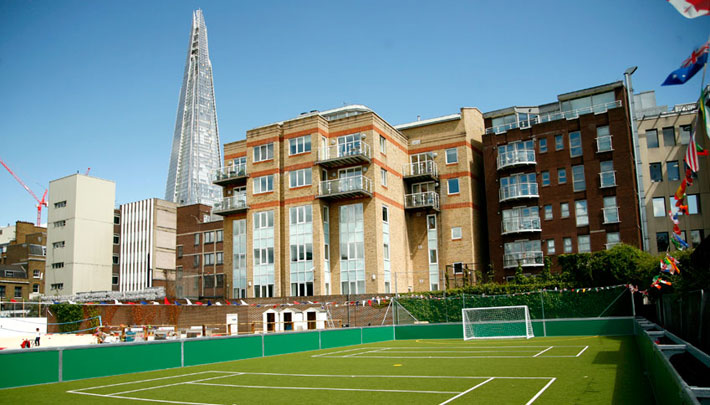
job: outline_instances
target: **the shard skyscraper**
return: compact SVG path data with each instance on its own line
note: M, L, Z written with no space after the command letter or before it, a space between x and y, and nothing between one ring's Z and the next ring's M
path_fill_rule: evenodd
M221 166L220 146L211 62L209 58L207 32L202 10L195 10L193 14L183 81L179 101L167 182L165 199L181 205L200 203L211 205L221 198L221 188L212 184L212 176Z

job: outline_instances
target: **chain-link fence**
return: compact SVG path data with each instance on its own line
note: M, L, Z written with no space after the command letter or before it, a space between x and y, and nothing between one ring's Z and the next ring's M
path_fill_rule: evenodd
M698 290L680 295L672 294L663 295L657 300L656 304L658 319L658 323L664 328L697 347L706 353L710 352L710 304L707 296L708 292L704 290Z

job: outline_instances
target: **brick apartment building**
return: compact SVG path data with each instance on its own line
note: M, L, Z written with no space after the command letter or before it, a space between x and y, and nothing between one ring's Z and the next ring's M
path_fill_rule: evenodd
M14 227L14 237L5 247L4 251L0 257L0 264L6 265L3 272L0 276L0 297L7 298L16 298L31 299L44 292L43 280L44 276L46 259L46 245L47 235L46 228L37 226L29 222L17 221Z
M224 216L224 249L228 253L224 265L232 297L272 297L424 291L444 289L446 265L459 272L485 260L485 250L478 248L483 239L481 138L483 131L483 117L477 109L462 109L460 114L393 127L366 106L350 106L322 112L314 111L289 120L253 129L247 132L246 140L225 144L225 167L216 174L214 183L223 187L224 199L215 205L214 213Z
M620 81L560 95L555 102L538 106L511 107L485 113L485 131L483 146L490 260L498 282L514 276L517 266L522 266L524 273L535 274L543 267L546 257L551 257L554 268L558 254L600 251L621 242L640 247L639 211L632 154L632 138L626 90Z
M232 281L225 278L225 257L223 224L222 217L211 215L212 207L202 204L195 204L177 207L176 248L176 283L167 282L166 294L170 297L202 299L217 298L226 298Z

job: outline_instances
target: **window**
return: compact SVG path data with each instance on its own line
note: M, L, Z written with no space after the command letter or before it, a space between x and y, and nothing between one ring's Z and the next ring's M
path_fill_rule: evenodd
M41 270L33 270L33 278L37 279L41 278L40 271Z
M62 290L63 288L63 283L53 283L55 284L51 284L50 287L53 290ZM3 288L4 290L4 285Z
M216 233L216 242L223 242L223 230L217 230Z
M214 265L214 254L212 253L205 253L204 256L204 263L206 266L210 265Z
M114 234L113 237L113 244L115 245L119 245L120 241L120 235L118 234Z
M40 292L39 288L39 284L33 284L32 287L32 292L34 293L38 293Z
M386 154L386 139L384 136L380 135L379 142L380 149L380 153L385 154Z
M554 255L555 253L555 243L554 239L549 239L546 241L547 253L549 255Z
M572 251L572 239L568 237L564 237L566 238L563 238L563 249L564 253L571 253Z
M604 197L603 202L603 215L605 224L610 223L619 223L619 215L618 208L616 200L616 196L607 196L609 197Z
M446 149L446 164L450 164L457 163L458 161L457 150L456 148Z
M204 243L206 244L210 243L214 243L214 232L212 231L208 231L210 232L204 232Z
M679 163L678 161L668 161L667 164L667 173L668 181L676 181L680 180L680 176Z
M662 129L664 146L668 147L669 146L675 146L676 144L675 133L675 128L673 127L666 127Z
M182 245L178 245L176 248L177 252L176 251L177 257L178 258L182 258L183 256L183 247Z
M18 286L16 286L14 290L14 297L17 298L21 298L22 296L22 287Z
M64 262L56 262L58 263L53 263L52 266L53 269L57 269L64 268Z
M429 264L438 264L437 249L429 249Z
M381 172L381 182L383 187L387 187L387 172L385 169L381 169L380 174Z
M689 143L692 129L691 125L682 125L684 126L680 126L680 143L684 145L690 144Z
M290 185L289 183L290 188L302 187L312 184L312 168L305 168L307 169L296 170L290 172Z
M112 274L112 285L118 285L119 283L119 275L117 274Z
M589 224L588 211L587 202L586 200L579 200L575 202L575 207L576 223L577 227L590 225Z
M273 159L273 143L270 143L262 145L253 147L254 153L254 162L258 162Z
M273 216L273 211L264 211L258 212L253 214L254 228L255 231L259 229L270 228L274 227Z
M451 230L451 239L454 240L458 240L462 239L462 228L460 227L452 227Z
M289 139L289 155L294 155L309 152L311 151L311 135L307 135L296 138Z
M564 168L558 168L557 172L558 180L558 184L565 184L567 180L566 173L566 169Z
M54 228L63 227L66 225L66 221L65 220L61 220L59 221L55 221L53 224Z
M648 148L658 148L659 144L657 130L653 129L646 130L647 149Z
M650 175L651 181L656 182L663 182L661 163L650 163Z
M57 208L61 208L66 207L66 199L65 201L61 201L56 203L54 203L54 207Z
M290 207L290 223L291 225L311 223L312 221L312 207L305 205L304 206Z
M194 245L199 245L200 243L200 235L199 233L195 233L194 236Z
M669 244L669 236L668 232L657 232L656 235L657 251L659 252L663 252L668 250Z
M265 176L258 177L254 179L253 193L255 194L264 193L268 192L273 191L273 175L267 175ZM309 170L311 169L306 169Z
M612 150L612 141L608 126L601 126L597 128L597 152L604 152Z
M703 238L703 230L701 229L699 230L691 230L690 233L690 243L694 248L698 246L702 242Z
M561 135L555 135L555 150L558 151L563 149L564 147L564 143L563 136Z
M194 266L196 268L200 266L200 255L198 254L193 256L193 268Z
M453 194L457 194L460 192L459 187L459 180L458 178L454 178L452 179L448 179L447 181L448 189L448 193L449 195Z
M582 156L583 153L582 149L581 138L581 134L578 130L569 134L569 139L570 157L575 157Z
M586 186L584 174L584 165L572 166L573 184L573 191L582 191L586 190Z
M700 212L700 204L699 195L697 194L688 194L687 197L688 213L692 215L693 214L699 214Z
M552 220L553 218L553 214L552 205L545 205L544 208L544 214L545 220Z
M6 295L6 286L2 285L0 285L0 297L5 297Z
M578 253L587 253L591 251L590 242L590 236L588 235L582 235L578 236Z
M114 222L112 222L116 225L120 225L120 216L116 215L114 215Z
M382 208L382 220L384 223L388 223L388 207L385 205L383 205Z
M570 214L569 209L569 204L565 202L566 203L560 203L560 212L561 210L560 217L563 218L568 218Z
M539 139L539 151L540 153L544 153L547 152L547 142L546 138L543 138Z
M616 186L615 172L614 170L613 161L609 160L610 161L604 161L600 162L600 188L612 187Z
M653 200L653 213L654 217L665 217L666 215L665 198L663 197L654 197Z
M611 232L606 234L606 248L607 250L620 243L620 234L617 232Z
M65 247L65 241L60 241L58 242L54 242L53 244L53 248L61 248Z
M119 263L119 256L114 254L112 257L112 264L114 265L118 265Z
M542 185L543 186L549 186L551 182L550 181L550 175L549 171L543 171L542 173L541 171Z

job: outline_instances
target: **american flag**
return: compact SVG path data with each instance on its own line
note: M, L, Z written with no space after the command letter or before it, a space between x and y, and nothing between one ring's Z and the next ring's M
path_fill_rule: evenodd
M698 172L699 167L698 155L695 140L695 133L693 133L690 138L690 142L687 148L685 156L685 162L690 169L694 172Z

